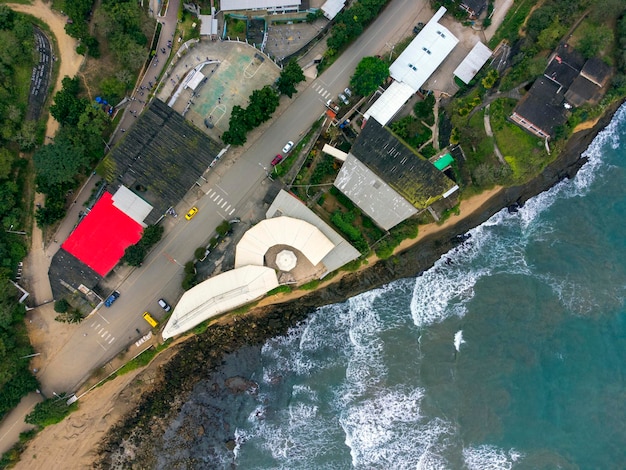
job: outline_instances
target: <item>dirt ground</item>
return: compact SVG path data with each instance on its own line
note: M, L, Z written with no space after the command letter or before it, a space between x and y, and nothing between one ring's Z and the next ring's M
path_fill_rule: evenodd
M60 90L62 79L66 76L74 77L78 72L83 61L84 57L76 53L77 41L66 34L64 29L66 22L66 17L57 12L52 11L51 7L51 3L45 3L41 0L35 0L31 5L7 3L6 5L16 11L29 14L36 17L46 23L54 35L58 49L55 53L60 59L60 67L58 76L54 87L53 94ZM51 116L48 117L46 136L53 137L58 129L58 122Z

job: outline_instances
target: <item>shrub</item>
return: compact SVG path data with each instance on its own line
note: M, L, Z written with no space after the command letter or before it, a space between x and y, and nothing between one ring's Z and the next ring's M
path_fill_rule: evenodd
M78 408L77 402L69 406L66 403L65 394L54 398L50 398L36 405L34 410L25 417L25 422L43 428L50 425L58 423L64 419L68 414Z
M205 254L206 250L206 248L204 247L198 247L194 252L194 257L199 260L203 258Z
M68 310L70 306L67 300L63 298L59 300L54 303L54 308L55 312L60 313L66 313Z

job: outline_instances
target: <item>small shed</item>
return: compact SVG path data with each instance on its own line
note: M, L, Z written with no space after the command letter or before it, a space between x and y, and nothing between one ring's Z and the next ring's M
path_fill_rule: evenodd
M454 70L454 75L467 84L470 82L492 55L492 51L486 46L482 42L478 42L458 67Z
M446 153L434 161L433 164L438 170L443 171L450 167L454 160L450 153Z

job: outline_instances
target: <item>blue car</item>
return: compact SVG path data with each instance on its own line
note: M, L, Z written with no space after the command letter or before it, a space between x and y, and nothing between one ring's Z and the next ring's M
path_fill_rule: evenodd
M105 300L104 305L107 307L111 307L112 304L119 298L120 294L118 291L113 291L111 295Z

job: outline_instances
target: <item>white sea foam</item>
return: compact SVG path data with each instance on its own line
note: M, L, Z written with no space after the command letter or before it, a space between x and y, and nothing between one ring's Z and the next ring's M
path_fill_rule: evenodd
M461 351L460 350L461 345L465 342L463 338L463 332L464 331L460 330L455 333L454 340L454 345L457 352Z
M358 468L379 468L386 466L396 469L415 468L424 454L431 449L441 447L442 437L451 433L449 424L438 418L427 420L420 415L420 403L424 390L416 389L411 391L395 390L382 390L374 397L362 400L347 407L340 418L340 422L345 432L345 443L350 447L353 467Z
M487 445L472 447L463 449L463 457L466 465L469 470L510 470L513 466L513 464L523 458L523 454L513 449L506 451L495 446Z

